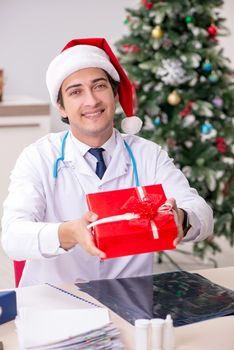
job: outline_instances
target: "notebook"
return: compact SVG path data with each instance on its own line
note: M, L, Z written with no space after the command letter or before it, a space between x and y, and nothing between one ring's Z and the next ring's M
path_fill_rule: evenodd
M172 272L139 277L91 281L87 283L76 284L81 291L86 292L129 322L133 324L136 319L143 318L149 319L154 318L165 318L167 314L171 314L175 326L180 326L213 318L234 314L234 292L212 282L198 274L181 271Z
M108 309L97 305L83 298L51 284L32 287L20 288L17 291L18 302L19 306L18 315L15 322L21 349L47 350L52 349L80 349L84 350L99 349L108 349L115 346L116 350L123 349L122 344L119 339L119 331L110 320Z

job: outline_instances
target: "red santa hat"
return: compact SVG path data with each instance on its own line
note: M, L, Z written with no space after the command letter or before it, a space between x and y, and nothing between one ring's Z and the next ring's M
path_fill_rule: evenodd
M124 132L131 134L135 134L140 131L142 124L141 119L135 116L133 110L133 86L119 62L117 58L104 38L88 38L86 39L75 39L68 42L59 55L53 59L48 68L46 75L46 82L52 103L56 107L58 106L57 101L59 91L64 80L71 74L81 69L94 67L104 69L114 80L119 82L119 88L118 93L119 97L119 101L126 116L122 121L121 126Z

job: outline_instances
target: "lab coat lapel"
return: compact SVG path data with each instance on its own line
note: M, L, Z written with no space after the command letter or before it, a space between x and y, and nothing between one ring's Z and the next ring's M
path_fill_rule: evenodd
M117 133L117 144L113 155L110 163L102 179L103 184L104 183L110 181L124 175L128 172L129 167L131 164L131 160L127 151L120 133Z
M90 176L94 177L96 175L84 158L79 152L75 152L75 148L71 139L70 135L68 135L66 142L64 154L64 161L59 163L59 168L66 167L72 168L76 173L77 174L81 174Z

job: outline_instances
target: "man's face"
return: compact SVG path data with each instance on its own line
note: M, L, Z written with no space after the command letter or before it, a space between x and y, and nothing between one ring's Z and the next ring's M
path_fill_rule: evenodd
M63 100L63 107L59 106L60 113L64 117L68 117L72 134L82 142L94 147L97 147L106 142L113 132L113 121L118 95L114 96L112 88L106 74L102 69L96 68L85 68L87 69L82 69L70 75L63 81L61 89Z

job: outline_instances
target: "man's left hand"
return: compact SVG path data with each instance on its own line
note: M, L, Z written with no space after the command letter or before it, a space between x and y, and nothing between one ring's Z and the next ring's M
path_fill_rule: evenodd
M170 198L166 200L166 201L159 209L159 211L170 211L173 213L178 230L178 235L174 242L174 244L175 246L180 243L181 239L182 240L184 236L182 225L183 227L184 215L184 211L181 209L177 207L176 201L174 198Z

